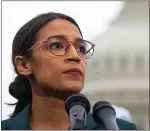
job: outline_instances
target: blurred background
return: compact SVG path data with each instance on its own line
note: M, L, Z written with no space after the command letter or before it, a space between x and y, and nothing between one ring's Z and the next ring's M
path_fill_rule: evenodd
M11 49L13 38L20 27L37 14L51 11L54 12L60 12L69 15L75 19L79 25L83 33L84 38L96 44L95 52L92 58L87 61L87 67L86 82L82 92L88 97L92 105L99 101L109 101L114 107L117 113L117 117L133 122L137 125L138 129L149 129L149 2L141 2L101 1L97 2L87 1L66 1L61 2L57 1L33 2L27 1L17 2L3 1L2 4L2 120L7 119L9 114L13 112L14 107L9 107L4 103L15 103L17 100L10 96L8 90L9 85L14 79L16 74L13 72L13 68L11 62Z
M123 7L117 19L110 22L109 26L105 32L99 35L99 34L92 39L96 45L94 57L88 61L87 72L87 80L85 88L85 92L93 104L94 103L99 100L107 100L113 104L118 105L122 107L125 107L128 111L121 109L119 109L123 111L118 115L122 115L129 111L131 114L125 116L130 116L129 119L136 123L139 129L149 129L149 16L149 12L148 3L144 2L126 2Z

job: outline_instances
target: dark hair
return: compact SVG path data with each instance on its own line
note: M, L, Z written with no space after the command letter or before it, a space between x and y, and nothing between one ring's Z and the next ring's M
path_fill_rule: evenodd
M53 20L58 18L67 20L74 24L79 30L82 36L81 30L75 21L70 17L64 14L58 13L48 12L50 13L44 13L37 16L32 19L28 22L22 27L20 29L17 33L13 41L12 50L12 61L14 68L14 69L17 74L16 78L15 79L9 86L9 93L18 100L18 102L14 104L9 104L12 105L16 105L14 112L10 115L11 118L15 117L28 103L32 102L32 93L30 84L28 79L24 76L19 74L16 67L14 62L14 58L18 55L24 56L27 57L31 57L31 52L29 52L26 56L26 51L32 46L36 39L36 36L37 32L49 22Z

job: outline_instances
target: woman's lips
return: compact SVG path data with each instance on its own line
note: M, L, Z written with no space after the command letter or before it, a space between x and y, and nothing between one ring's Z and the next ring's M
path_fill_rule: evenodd
M68 72L65 74L69 74L75 76L81 75L81 73L77 72Z
M72 68L62 73L69 74L75 76L83 75L82 74L82 72L77 68Z

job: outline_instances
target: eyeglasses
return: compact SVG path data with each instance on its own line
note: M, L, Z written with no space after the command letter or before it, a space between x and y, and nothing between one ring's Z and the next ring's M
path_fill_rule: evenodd
M52 54L57 56L61 56L65 55L68 51L71 44L69 44L73 41L68 41L66 37L61 35L56 35L58 36L52 36L45 39L34 45L25 52L28 52L40 44L45 43L47 47L47 48ZM75 43L74 46L79 56L84 57L82 58L88 59L93 55L94 51L95 44L92 43L88 41L84 40L80 38L79 38L74 42L72 43Z

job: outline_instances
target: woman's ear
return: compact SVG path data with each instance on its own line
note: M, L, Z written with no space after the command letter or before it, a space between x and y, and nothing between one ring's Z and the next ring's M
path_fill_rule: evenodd
M25 57L21 56L16 56L14 60L15 61L15 65L19 74L27 76L28 75L32 74L32 71L31 66L29 62Z

